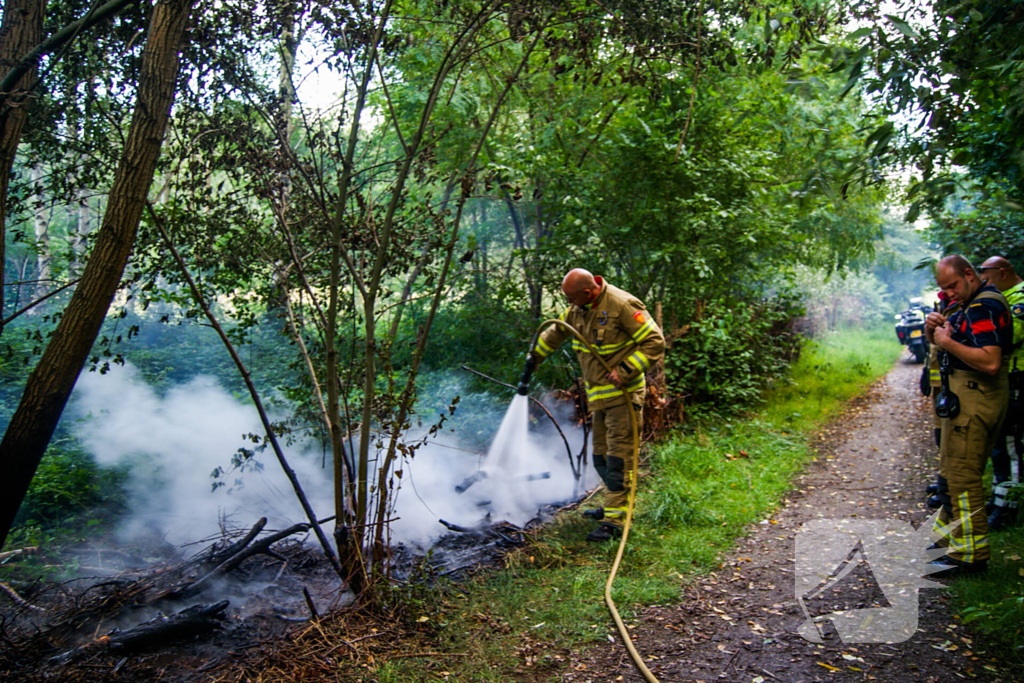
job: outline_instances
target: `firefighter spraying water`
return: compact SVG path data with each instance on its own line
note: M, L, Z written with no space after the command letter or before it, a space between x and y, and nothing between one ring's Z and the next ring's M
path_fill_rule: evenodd
M605 506L586 515L600 522L599 527L586 536L588 541L603 542L620 535L620 541L605 587L604 598L624 643L639 671L649 683L657 681L638 653L612 599L611 590L627 541L635 504L640 428L643 402L646 390L645 373L664 353L664 337L641 301L585 270L577 268L570 271L563 280L562 289L571 306L556 319L544 321L537 331L513 402L522 401L521 412L526 413L530 378L536 366L570 338L584 375L588 406L594 429L593 456L594 464L606 487ZM497 438L487 459L501 462L501 453L494 450L502 445ZM514 413L511 406L506 421Z

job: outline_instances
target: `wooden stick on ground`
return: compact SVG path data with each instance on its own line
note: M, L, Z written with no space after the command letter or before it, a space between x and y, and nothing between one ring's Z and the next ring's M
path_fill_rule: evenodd
M26 601L5 582L0 582L0 591L8 597L17 606L25 609L41 613L45 613L44 609L31 604Z

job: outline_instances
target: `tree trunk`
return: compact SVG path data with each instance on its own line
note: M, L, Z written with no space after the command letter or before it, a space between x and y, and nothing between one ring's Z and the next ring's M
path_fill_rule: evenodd
M72 278L80 276L84 267L84 261L86 254L88 236L91 219L91 209L88 196L91 192L87 190L79 190L80 199L77 207L71 210L69 223L74 226L73 234L69 236L71 243L71 259L69 265L69 273Z
M33 68L22 77L15 92L0 94L0 335L3 330L5 242L6 203L13 163L27 115L29 100L18 95L34 87L37 79L37 69ZM4 2L2 23L0 27L0 77L7 75L31 49L41 42L43 21L46 5L45 0L8 0Z
M42 180L42 171L37 165L31 169L31 175L33 187L33 219L36 242L36 250L37 270L35 292L35 299L43 298L51 289L51 276L52 255L49 228L51 211L47 210L44 201L44 190ZM38 307L32 310L36 312L42 310Z
M174 95L179 65L179 52L193 0L160 0L154 9L142 61L134 112L122 156L110 191L106 210L91 257L85 267L82 278L38 364L30 376L19 405L0 444L0 469L5 475L0 484L0 548L6 538L16 514L104 320L132 249L166 128Z

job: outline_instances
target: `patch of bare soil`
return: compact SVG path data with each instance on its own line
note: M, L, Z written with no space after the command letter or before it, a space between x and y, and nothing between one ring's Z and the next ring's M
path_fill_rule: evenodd
M823 644L812 644L796 632L806 618L795 597L795 532L807 521L825 518L882 518L907 520L917 527L928 518L923 490L937 472L937 451L933 438L930 400L923 399L917 389L921 367L905 359L815 437L814 444L818 457L794 483L780 510L748 530L750 534L722 559L720 569L684 587L688 597L678 606L652 606L640 613L633 640L653 672L662 682L676 682L805 683L829 681L946 682L967 679L997 683L1014 679L992 651L966 633L951 611L943 589L920 590L918 631L907 641L893 644L845 644L829 621ZM620 642L575 655L560 680L568 682L643 681ZM889 606L871 573L862 565L833 588L806 602L811 618L837 610Z

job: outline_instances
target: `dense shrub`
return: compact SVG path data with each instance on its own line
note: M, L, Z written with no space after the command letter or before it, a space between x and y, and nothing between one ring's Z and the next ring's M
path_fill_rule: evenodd
M125 470L99 467L72 439L59 439L52 443L38 468L16 518L16 524L40 525L45 528L61 525L95 512L100 508L110 511L120 508L125 500L122 488L126 475Z
M673 342L666 356L666 378L671 392L684 396L689 404L700 404L713 409L743 408L757 399L767 382L784 374L798 353L803 339L792 330L794 320L803 312L796 298L780 296L753 305L731 306L721 301L708 304L700 318L691 323L688 329Z

